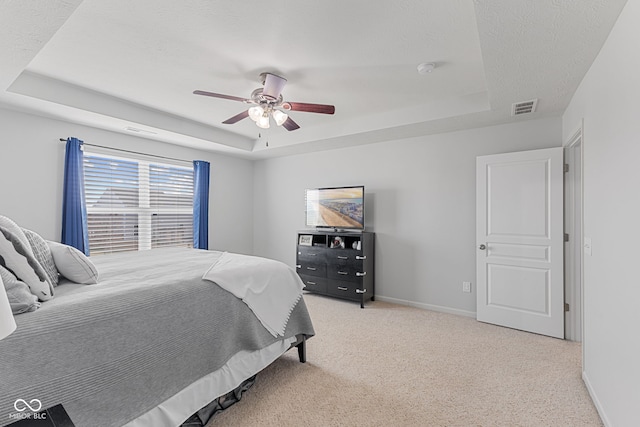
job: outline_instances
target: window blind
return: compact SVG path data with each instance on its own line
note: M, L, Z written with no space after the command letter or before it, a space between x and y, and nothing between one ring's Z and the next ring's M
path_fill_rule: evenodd
M85 151L84 156L85 187L88 221L89 245L92 255L104 253L141 250L159 247L174 246L193 247L193 168L164 164L155 162L109 156Z

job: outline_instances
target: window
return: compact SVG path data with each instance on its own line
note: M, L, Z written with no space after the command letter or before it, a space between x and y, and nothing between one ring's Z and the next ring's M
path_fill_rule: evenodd
M85 152L84 158L85 192L88 222L89 246L92 255L104 253L141 250L169 246L193 247L193 168Z

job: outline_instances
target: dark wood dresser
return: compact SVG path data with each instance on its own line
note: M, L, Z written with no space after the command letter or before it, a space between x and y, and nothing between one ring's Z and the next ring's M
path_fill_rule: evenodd
M305 290L316 293L359 302L363 309L365 301L374 300L374 244L375 234L370 232L324 231L317 231L298 231L296 266L297 270L305 285Z

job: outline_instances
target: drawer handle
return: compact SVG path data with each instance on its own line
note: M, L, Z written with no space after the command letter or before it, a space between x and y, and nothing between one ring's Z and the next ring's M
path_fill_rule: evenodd
M367 290L365 289L355 289L355 292L359 294L362 294L366 293Z
M348 275L348 272L340 271L338 271L337 274L342 275Z
M296 265L296 268L300 269L301 267L301 265Z
M365 276L366 274L366 272L356 272L356 274L355 275L359 277Z
M305 282L309 285L317 285L317 283L315 282L309 281Z
M310 253L306 255L310 256L317 256L317 254L315 253Z
M342 287L338 286L337 289L343 291L348 291L348 288L346 287Z
M356 260L365 260L368 258L365 256L356 256L356 258L355 256Z
M315 271L318 269L314 267L307 267L306 266L307 270Z
M348 256L337 256L337 258L343 260L347 260L348 258Z

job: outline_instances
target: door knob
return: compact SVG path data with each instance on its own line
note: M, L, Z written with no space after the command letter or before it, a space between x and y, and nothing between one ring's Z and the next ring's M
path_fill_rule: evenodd
M480 246L479 244L479 248L480 250L484 250L486 249L486 245L482 244Z

